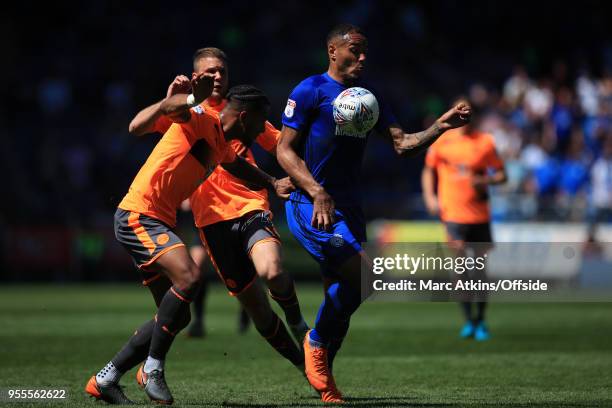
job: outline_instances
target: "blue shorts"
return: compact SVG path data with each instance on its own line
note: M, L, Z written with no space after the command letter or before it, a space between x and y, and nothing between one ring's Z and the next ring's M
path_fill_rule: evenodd
M330 232L319 230L311 225L313 207L312 203L305 203L290 200L285 203L287 223L290 230L296 239L319 264L324 275L335 275L334 271L350 258L362 250L361 243L366 242L366 232L364 216L359 206L337 208L335 212L335 222Z

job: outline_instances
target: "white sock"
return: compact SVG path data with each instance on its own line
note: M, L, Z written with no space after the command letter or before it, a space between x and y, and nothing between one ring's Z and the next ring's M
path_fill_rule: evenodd
M144 371L145 373L149 373L155 370L160 370L160 371L164 369L164 360L160 360L153 358L149 355L146 361L145 360Z
M100 384L118 383L123 373L116 368L112 362L109 362L106 366L102 368L96 376L96 381Z

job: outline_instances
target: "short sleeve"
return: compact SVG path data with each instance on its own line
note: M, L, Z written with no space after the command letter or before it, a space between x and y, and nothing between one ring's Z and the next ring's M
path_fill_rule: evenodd
M171 123L169 127L164 134L170 134L174 137L180 137L186 139L191 146L196 141L197 137L197 128L194 123L190 122L180 123Z
M198 139L203 138L203 130L201 120L201 118L196 115L191 114L189 120L185 122L180 122L172 123L172 121L169 129L180 129L189 143L189 144L193 145Z
M282 124L297 130L302 130L305 126L312 110L314 109L317 90L307 80L302 82L291 92L282 116Z
M163 115L162 115L155 121L154 126L152 132L160 133L162 134L166 132L170 127L173 123L167 116Z
M275 128L270 122L265 122L265 130L255 139L256 143L260 145L263 149L270 153L274 154L276 150L276 147L280 138L280 131Z
M219 116L214 113L205 110L199 105L192 109L191 120L185 124L193 124L196 130L196 134L197 138L204 139L214 152L215 159L220 163L232 163L236 158L236 153L231 142L226 141L222 131Z

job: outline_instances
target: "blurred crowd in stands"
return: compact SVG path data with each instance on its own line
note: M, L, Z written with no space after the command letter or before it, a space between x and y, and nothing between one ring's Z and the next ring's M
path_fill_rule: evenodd
M523 66L516 66L512 74L500 88L491 90L479 85L473 85L470 90L470 98L482 114L480 128L494 135L498 151L505 161L509 179L505 185L497 188L492 208L495 218L505 220L528 219L578 221L585 220L610 221L612 201L612 71L607 71L600 77L593 77L586 69L578 71L576 76L569 76L567 64L558 60L554 65L551 75L537 78L531 77Z
M289 91L303 78L326 70L325 35L340 20L362 25L370 40L368 78L386 95L404 129L416 132L445 110L456 96L467 93L482 114L482 128L492 133L506 162L510 180L493 193L493 212L496 220L563 220L610 219L612 140L612 43L607 18L597 2L585 1L581 7L558 8L550 21L550 6L537 3L475 3L466 8L451 1L403 3L360 0L334 3L286 1L267 7L235 1L181 8L169 3L109 3L42 4L34 15L23 4L0 18L5 71L0 126L4 138L0 166L5 177L0 226L63 225L78 229L99 228L111 230L112 212L156 141L155 137L136 138L127 134L129 120L141 108L161 98L176 73L190 74L192 51L203 46L218 46L230 55L230 83L255 83L269 94L274 108L270 119L277 126ZM369 218L415 219L427 217L419 194L422 159L398 160L386 140L371 138L364 165L365 207ZM281 172L273 159L256 151L263 167L274 173Z

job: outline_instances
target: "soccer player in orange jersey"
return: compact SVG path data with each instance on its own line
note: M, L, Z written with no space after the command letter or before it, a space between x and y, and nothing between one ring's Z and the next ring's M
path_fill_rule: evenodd
M236 296L251 317L257 330L277 351L298 367L302 367L303 355L294 344L283 323L270 306L267 296L255 279L259 276L266 282L271 296L284 310L287 323L299 345L308 329L301 313L292 278L281 267L281 247L280 238L273 225L266 190L250 187L220 167L191 196L190 201L196 226L200 229L201 239L205 242L216 270L231 294ZM228 79L227 58L221 50L209 47L198 50L194 57L194 70L196 74L214 75L215 86L211 95L201 106L208 111L222 112L227 103L226 96ZM159 113L159 108L154 104L140 112L132 122L131 127L139 134L155 131L163 131L169 123L169 119ZM265 130L254 140L265 150L274 155L280 132L266 121ZM256 166L250 147L251 140L233 140L230 147L241 157ZM179 86L182 80L178 76L175 81Z
M422 187L424 198L428 211L433 215L439 215L446 228L447 240L462 250L469 248L471 243L492 243L490 227L490 213L488 195L488 186L505 182L506 176L502 160L496 152L493 137L478 130L473 114L473 120L470 124L448 132L446 136L438 140L429 148L426 158L426 164L422 173ZM481 341L489 339L489 332L484 322L486 303L482 298L475 302L468 299L463 299L461 304L466 318L466 322L459 335L464 338L474 338ZM486 250L486 245L471 246L475 256L482 256ZM475 314L472 309L475 304L476 309ZM484 293L477 297L486 297ZM437 177L437 192L435 187Z
M208 47L196 51L194 58L194 73L206 73L213 76L215 81L213 91L210 97L203 103L203 107L207 107L218 113L225 105L224 98L228 89L228 80L227 59L225 53L218 48ZM190 256L202 271L200 286L193 299L192 306L193 311L191 324L187 330L188 337L204 337L205 333L204 316L204 309L209 280L205 273L205 267L208 259L207 251L200 237L197 243L193 243L189 248ZM163 134L173 122L163 115L160 109L161 101L143 109L134 117L129 126L129 132L137 136L153 133ZM188 92L190 88L190 79L184 75L178 75L169 86L167 92L167 97L180 93ZM250 320L248 314L242 306L239 313L238 326L239 333L245 332L248 327ZM276 143L275 130L271 125L266 124L266 130L258 139L258 144L263 145L263 141L270 139L274 140L273 147ZM182 211L191 211L191 204L187 199L182 206Z
M228 144L232 139L252 140L264 130L266 118L269 111L269 102L264 93L252 86L237 86L229 91L227 104L220 115L207 111L198 105L213 92L214 79L207 75L194 75L192 82L193 94L177 94L165 99L160 106L161 111L181 122L173 124L158 143L137 175L115 213L115 234L118 240L128 251L143 275L144 284L149 287L158 308L155 318L142 325L117 355L95 376L91 377L86 387L86 393L110 403L130 403L118 384L121 375L146 358L137 375L138 381L150 399L158 403L172 404L173 397L165 381L164 370L165 357L177 333L190 322L189 304L200 279L200 270L193 262L180 238L173 231L176 221L176 212L182 201L189 197L213 172L219 163L236 175L256 184L273 186L280 195L289 191L291 186L288 180L278 181L237 156Z

